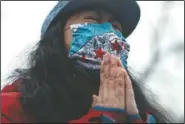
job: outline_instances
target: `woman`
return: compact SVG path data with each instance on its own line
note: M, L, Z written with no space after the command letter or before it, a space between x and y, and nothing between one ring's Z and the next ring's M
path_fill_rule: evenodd
M12 77L16 77L16 80L11 85L7 85L1 92L2 104L2 113L1 122L7 123L14 122L20 123L33 122L58 122L81 123L89 123L93 122L106 123L128 122L151 123L166 121L166 119L163 115L150 105L143 94L142 89L128 69L127 64L128 53L130 49L129 45L125 39L127 37L131 34L139 21L140 13L139 7L135 1L122 1L124 0L116 1L110 0L89 2L73 0L74 1L60 1L47 17L43 25L41 33L41 38L37 45L37 49L32 52L29 60L30 64L28 70L18 69L14 71L19 74L17 75L12 74Z

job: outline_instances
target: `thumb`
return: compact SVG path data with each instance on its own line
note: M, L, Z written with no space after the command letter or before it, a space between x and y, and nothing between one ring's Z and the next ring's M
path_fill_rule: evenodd
M94 95L93 94L92 99L93 99L92 106L93 107L97 104L98 100L98 96Z

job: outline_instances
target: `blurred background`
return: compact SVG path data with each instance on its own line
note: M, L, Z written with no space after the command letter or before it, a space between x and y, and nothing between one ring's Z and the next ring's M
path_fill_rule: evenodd
M135 31L129 36L127 40L131 46L131 51L129 57L129 66L137 72L141 79L145 80L144 85L148 88L150 88L155 95L154 101L156 101L164 107L167 111L171 113L174 118L174 122L184 122L184 1L138 1L141 8L141 19ZM39 39L40 35L40 29L43 21L49 12L57 2L55 1L2 1L1 4L1 87L3 87L7 82L4 80L8 73L18 65L14 63L23 64L19 62L20 57L19 55L23 52L25 48L30 48L31 45L36 43ZM27 57L22 56L21 59L25 59Z

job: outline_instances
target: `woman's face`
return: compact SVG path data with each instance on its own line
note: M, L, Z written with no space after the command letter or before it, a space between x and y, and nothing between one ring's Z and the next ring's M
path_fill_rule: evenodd
M67 51L69 51L71 47L72 35L71 29L69 28L71 24L84 23L86 22L91 23L99 23L99 24L107 22L113 23L112 24L115 29L120 31L121 33L122 31L121 23L117 20L116 20L112 14L103 10L82 10L84 11L77 12L73 14L73 15L69 17L64 28L64 35L65 45L67 49Z

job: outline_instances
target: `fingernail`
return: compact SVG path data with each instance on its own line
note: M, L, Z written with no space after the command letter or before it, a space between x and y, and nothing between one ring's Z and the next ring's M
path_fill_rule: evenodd
M106 53L103 58L103 61L107 62L109 58L109 54Z

